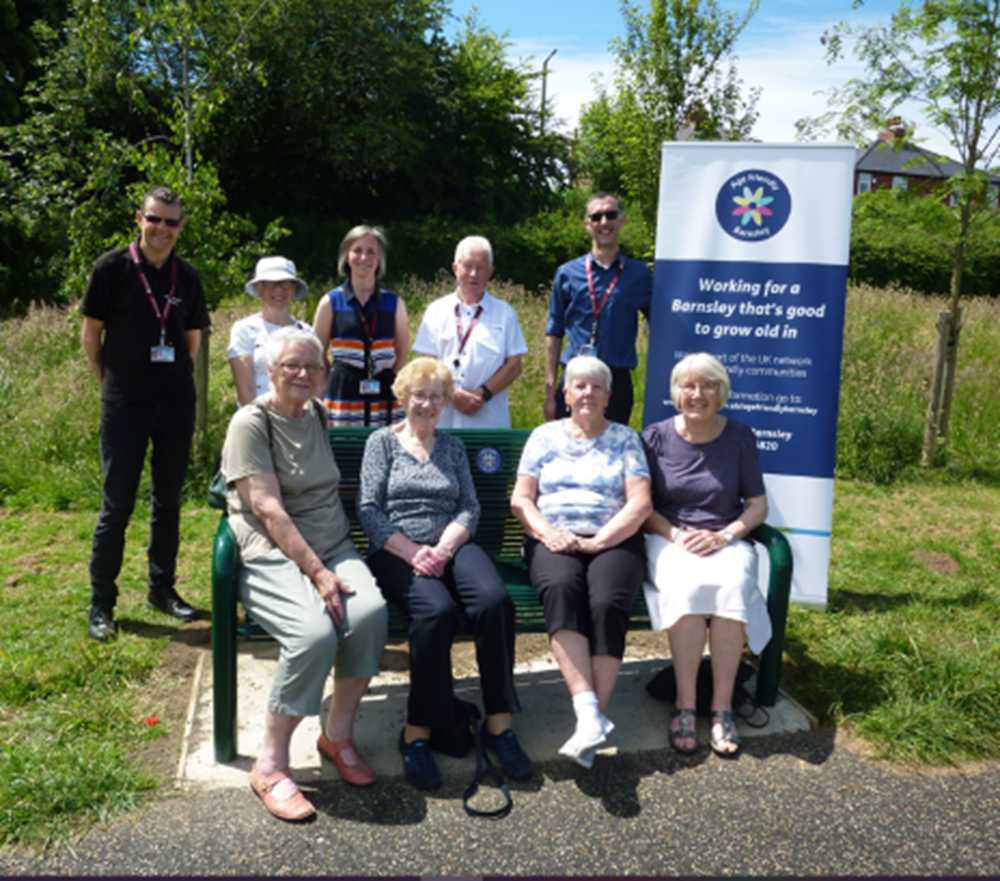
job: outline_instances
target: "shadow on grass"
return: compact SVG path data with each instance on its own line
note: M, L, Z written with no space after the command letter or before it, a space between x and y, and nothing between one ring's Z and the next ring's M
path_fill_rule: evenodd
M955 595L931 595L924 593L907 592L890 594L863 593L840 589L831 593L830 611L880 612L908 606L916 606L921 605L936 608L977 608L989 597L980 588L972 588Z
M118 620L119 629L123 632L140 637L149 638L169 637L174 641L192 647L201 647L211 645L211 631L206 618L200 618L189 624L152 623L144 620L123 617Z
M867 712L885 701L885 693L882 675L872 673L866 674L839 665L819 663L810 653L810 646L805 640L786 632L785 651L787 660L784 669L785 679L790 681L797 698L824 724L832 723L831 707L841 705L847 713ZM811 689L804 686L808 683Z

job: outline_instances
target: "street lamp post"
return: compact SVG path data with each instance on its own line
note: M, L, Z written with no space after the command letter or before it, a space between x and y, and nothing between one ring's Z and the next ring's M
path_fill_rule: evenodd
M545 131L547 82L548 68L549 62L556 53L558 49L553 49L546 57L543 62L542 71L541 103L540 114L540 136L544 136Z

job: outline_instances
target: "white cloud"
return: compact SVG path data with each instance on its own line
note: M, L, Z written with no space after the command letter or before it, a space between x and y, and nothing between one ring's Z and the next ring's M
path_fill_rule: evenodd
M833 66L827 64L820 36L834 22L809 24L789 18L769 17L760 22L754 33L743 40L737 52L737 69L746 87L759 86L762 91L758 104L759 116L752 135L766 142L791 142L795 140L795 121L803 117L819 115L827 109L827 93L862 72L860 65L850 57ZM511 41L507 56L540 71L544 57L555 47L558 51L549 64L547 91L554 104L554 114L563 133L571 134L578 124L581 106L597 97L594 76L600 77L607 88L613 86L614 62L609 52L584 48L570 40L562 39L548 43L538 40ZM928 148L952 155L946 136L921 122L919 108L907 105L902 108L903 116L918 121L918 138Z

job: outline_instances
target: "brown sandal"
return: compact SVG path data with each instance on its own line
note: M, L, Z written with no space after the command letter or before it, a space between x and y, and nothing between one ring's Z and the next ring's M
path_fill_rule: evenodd
M725 759L733 759L737 757L742 749L734 718L731 710L713 710L710 739L710 746L717 755Z
M686 755L694 754L698 749L695 710L688 708L679 708L673 718L670 727L670 744L676 752ZM680 745L681 741L690 739L694 741L694 747L684 747Z
M308 819L315 815L315 808L302 793L286 771L277 771L267 775L260 774L254 764L249 776L250 787L271 814L281 820L295 822Z

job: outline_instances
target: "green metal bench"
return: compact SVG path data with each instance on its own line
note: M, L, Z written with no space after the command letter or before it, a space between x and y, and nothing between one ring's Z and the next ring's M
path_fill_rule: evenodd
M482 512L475 540L492 556L516 607L518 632L545 633L543 612L521 558L522 526L510 512L509 501L521 452L530 430L461 429L449 432L463 439ZM239 553L224 513L214 540L212 570L212 622L214 747L216 762L230 762L236 757L237 685L237 616ZM754 531L752 538L766 547L771 561L767 602L774 636L760 657L756 693L757 703L772 707L777 699L792 572L792 559L788 542L778 530L765 525ZM356 546L363 556L368 543L357 519L355 506L364 444L372 429L360 428L329 430L330 443L341 472L340 492ZM638 590L630 621L633 628L648 629L650 624L642 593ZM390 605L390 636L406 638L406 619Z

